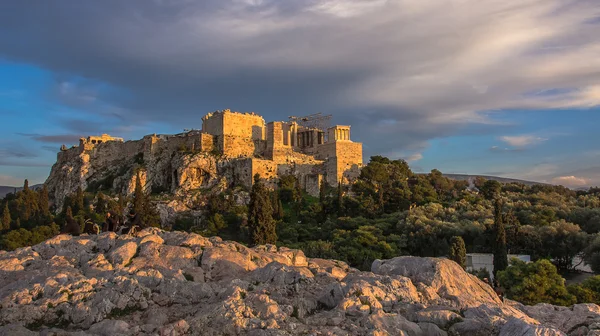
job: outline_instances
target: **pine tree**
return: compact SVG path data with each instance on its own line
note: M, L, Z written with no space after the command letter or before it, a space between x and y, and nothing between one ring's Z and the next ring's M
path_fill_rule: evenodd
M38 201L40 213L44 216L48 216L50 214L49 203L49 198L47 186L44 184L42 188L38 193Z
M273 244L277 241L276 226L275 220L273 218L273 211L268 191L261 181L258 173L254 177L254 182L250 196L248 220L248 224L250 236L250 245Z
M25 191L29 191L29 184L28 179L25 179L24 182L23 190Z
M464 241L462 237L458 236L451 237L450 255L450 259L454 261L460 265L464 270L466 267L466 249Z
M2 216L2 220L0 230L6 230L10 229L10 225L12 221L10 214L10 211L8 206L8 202L5 202L5 205Z
M493 269L494 278L496 278L496 274L500 271L504 271L508 266L507 246L506 241L506 235L503 218L504 217L502 212L503 204L502 200L499 198L495 198L494 217L494 236L493 259L494 271Z

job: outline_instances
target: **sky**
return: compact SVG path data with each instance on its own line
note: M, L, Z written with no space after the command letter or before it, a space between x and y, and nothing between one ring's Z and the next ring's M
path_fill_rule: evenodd
M39 2L11 0L0 3L0 185L20 185L26 177L34 184L45 181L61 144L75 145L81 136L105 133L134 140L151 133L177 133L186 128L201 128L201 117L208 112L227 108L260 113L268 121L321 112L334 115L333 123L352 125L352 140L363 142L365 161L371 154L406 159L414 171L425 172L435 168L447 173L495 175L564 185L576 188L600 184L600 2L596 0L208 0L91 0Z

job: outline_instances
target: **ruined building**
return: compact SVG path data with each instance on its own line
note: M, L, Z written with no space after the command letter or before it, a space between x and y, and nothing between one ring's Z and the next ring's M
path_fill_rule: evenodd
M357 177L362 165L362 144L351 141L350 126L317 127L306 123L307 118L292 118L288 121L266 122L260 115L253 113L242 113L225 110L207 114L202 119L202 129L171 135L148 135L139 140L127 141L104 134L99 137L82 138L78 147L60 150L58 158L46 183L55 199L59 200L80 186L86 189L110 189L117 192L131 192L138 173L147 190L158 190L176 192L209 188L219 185L233 186L238 185L249 187L253 184L253 176L258 173L270 187L275 187L280 176L291 174L297 176L302 187L313 196L318 194L320 183L323 179L331 186L336 186L341 181L347 182Z

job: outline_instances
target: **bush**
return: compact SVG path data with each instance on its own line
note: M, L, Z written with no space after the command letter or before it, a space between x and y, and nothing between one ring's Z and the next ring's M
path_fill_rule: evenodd
M506 270L497 272L499 284L506 289L506 296L511 299L521 302L528 305L534 305L538 303L549 303L557 305L567 306L576 303L577 299L575 295L569 293L565 286L565 280L558 274L555 266L549 261L545 259L530 263L526 263L515 258L511 261L511 265Z

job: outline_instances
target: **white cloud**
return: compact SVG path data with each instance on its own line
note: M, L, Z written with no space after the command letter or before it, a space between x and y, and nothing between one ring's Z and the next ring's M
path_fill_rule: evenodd
M503 136L498 138L513 147L526 147L532 145L538 144L544 141L548 140L548 139L531 135L521 135L517 136Z
M420 153L415 153L405 158L406 161L409 162L413 162L421 160L423 157L424 156Z
M571 176L560 176L553 179L552 178L552 183L569 187L582 187L589 186L589 181L586 179L581 177Z

